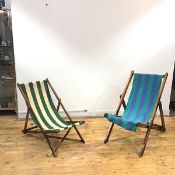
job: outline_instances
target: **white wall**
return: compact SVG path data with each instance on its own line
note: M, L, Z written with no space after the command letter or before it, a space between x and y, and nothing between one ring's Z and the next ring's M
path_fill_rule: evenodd
M168 111L169 102L175 52L175 25L174 21L175 17L175 0L84 0L39 0L35 1L27 0L12 0L12 10L13 26L14 44L16 64L17 82L23 82L43 79L48 77L51 81L60 95L66 107L70 110L82 110L87 109L89 112L83 115L101 115L106 111L114 111L118 101L118 97L124 86L131 70L138 72L153 73L164 74L167 70L169 77L163 96L163 103L165 111ZM19 112L25 112L25 105L21 96L18 91L18 96ZM48 6L44 5L48 2Z

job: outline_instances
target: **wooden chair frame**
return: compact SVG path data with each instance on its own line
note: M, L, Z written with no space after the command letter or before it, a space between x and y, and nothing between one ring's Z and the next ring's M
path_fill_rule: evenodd
M143 148L142 146L141 150L139 154L139 157L142 157L144 153L147 143L151 129L155 129L164 132L166 131L165 125L163 112L162 107L161 98L163 91L163 90L165 86L168 75L168 73L164 73L166 74L162 76L163 80L161 84L158 96L154 110L152 115L148 123L146 124L138 123L137 126L140 127L147 128L147 130L143 143ZM126 85L122 94L121 96L120 94L120 100L116 111L115 114L117 116L119 112L122 105L123 105L124 109L126 108L126 104L124 99L127 91L128 89L134 74L134 71L131 71L128 81ZM161 124L163 125L154 124L154 120L156 116L156 114L158 107L160 112ZM114 126L114 123L112 123L110 127L107 135L104 141L105 145L107 143L109 139Z
M52 154L53 154L54 157L57 157L57 151L61 144L64 140L74 140L76 139L71 139L67 138L67 136L72 128L72 127L68 129L68 130L64 136L62 137L55 136L51 135L47 135L50 133L58 132L60 131L47 131L43 129L37 118L35 113L32 108L29 101L23 91L19 83L17 83L17 85L19 89L23 96L27 106L27 112L25 121L24 128L22 131L24 134L29 133L31 133L33 131L33 133L37 131L35 130L36 131L32 130L35 129L39 127L39 128L41 131L48 144ZM68 123L74 123L77 121L73 121L71 117L65 108L61 100L57 94L55 90L48 79L46 79L50 88L58 101L57 110L58 112L60 107L61 106L66 115L69 120ZM32 112L32 114L33 114L38 125L39 126L34 126L29 128L27 127L29 118L29 113ZM61 139L61 140L55 148L55 150L49 139L50 138L52 138ZM82 143L85 143L85 141L79 131L76 126L73 126L73 127L78 135Z

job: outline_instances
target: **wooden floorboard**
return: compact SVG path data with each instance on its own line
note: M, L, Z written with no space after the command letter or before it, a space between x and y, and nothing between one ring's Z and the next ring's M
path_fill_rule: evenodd
M0 116L0 175L65 175L69 174L76 175L109 175L107 174L130 175L175 175L175 118L171 117L165 118L167 132L163 133L156 131L151 131L144 157L140 158L138 156L145 133L145 129L140 129L136 132L129 132L115 125L111 138L108 144L103 144L104 137L107 133L109 125L106 119L100 118L85 118L86 124L78 127L83 136L86 141L86 144L72 141L66 141L61 145L57 158L51 157L47 157L48 150L48 146L43 138L41 134L29 134L25 135L21 132L24 122L23 120L19 120L14 116ZM68 137L78 138L75 132L73 130ZM161 119L157 118L155 122L159 123ZM62 133L61 136L65 133Z

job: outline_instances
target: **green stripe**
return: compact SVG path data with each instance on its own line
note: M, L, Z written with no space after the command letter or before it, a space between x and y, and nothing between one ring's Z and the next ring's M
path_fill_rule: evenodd
M47 80L44 80L44 85L48 99L49 99L49 102L52 108L52 109L56 115L59 120L66 125L68 125L60 115L56 109L50 94L49 88L47 82L48 84Z
M33 86L33 83L29 83L30 90L32 95L33 101L37 110L37 111L39 115L39 116L48 129L55 129L53 127L49 125L49 124L46 120L41 111L37 101Z
M24 84L20 84L20 86L23 91L23 92L27 98L28 100L28 98L25 86Z
M41 85L39 81L36 82L39 94L40 98L42 102L42 104L46 113L47 113L47 115L53 123L57 126L61 128L66 128L61 126L55 121L55 120L50 113L50 111L49 111L44 99L42 90L41 89Z
M30 114L31 118L36 126L38 126L38 123L33 113L30 111ZM23 92L29 101L27 94L26 89L24 84L20 84L20 86Z

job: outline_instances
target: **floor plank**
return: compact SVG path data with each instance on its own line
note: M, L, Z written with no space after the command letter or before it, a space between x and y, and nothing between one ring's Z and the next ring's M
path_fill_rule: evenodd
M115 126L108 144L103 144L104 137L107 133L110 124L103 118L85 118L86 124L78 128L86 141L86 144L72 141L66 141L61 145L57 158L51 157L47 157L48 150L49 150L47 145L41 134L29 134L25 135L21 132L24 122L23 120L19 120L14 116L0 116L0 175L44 175L57 175L55 174L64 175L70 174L81 175L99 175L118 174L122 175L126 174L133 175L146 175L150 173L162 175L171 175L175 174L175 117L165 117L167 132L163 133L156 131L151 131L144 157L140 158L138 156L145 133L145 129L140 129L136 132L128 132L117 126ZM78 138L75 132L73 130L68 137ZM156 117L156 122L159 123L160 119ZM60 133L61 137L64 133Z

